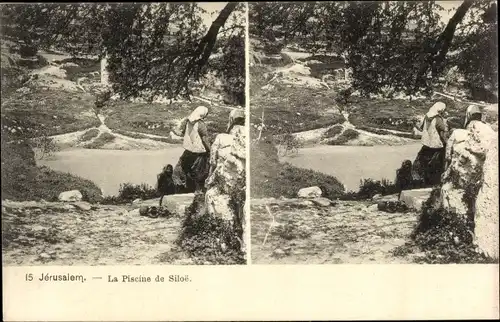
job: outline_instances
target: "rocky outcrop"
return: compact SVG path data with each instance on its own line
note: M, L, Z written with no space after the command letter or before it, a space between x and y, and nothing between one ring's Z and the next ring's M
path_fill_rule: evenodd
M494 258L498 258L498 206L498 142L497 133L487 124L477 121L472 121L466 130L455 130L447 145L446 160L446 168L443 174L439 197L436 201L435 206L451 211L464 218L469 217L474 219L474 227L475 243L481 251Z
M206 212L213 216L227 221L235 231L239 231L243 230L243 236L238 236L241 239L243 251L245 247L244 242L245 227L245 222L244 218L246 177L245 173L246 157L246 132L244 126L234 126L229 134L219 134L212 145L210 159L210 172L205 184L206 190L204 207ZM238 205L235 210L235 196L239 196Z

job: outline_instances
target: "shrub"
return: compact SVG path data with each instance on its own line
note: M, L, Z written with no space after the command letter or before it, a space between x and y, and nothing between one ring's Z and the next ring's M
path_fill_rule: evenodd
M46 157L53 155L53 153L59 150L59 148L52 138L51 138L47 136L43 136L31 140L30 144L36 153L36 155L37 159L41 160L45 158Z
M241 251L241 240L234 231L233 227L230 222L210 215L206 213L199 214L200 205L203 201L203 196L200 194L200 198L196 198L190 206L186 209L186 213L181 232L177 240L178 245L198 262L209 262L215 264L245 264L244 254Z
M439 195L441 189L437 188L431 192L431 196L424 204L416 227L411 237L412 241L402 246L395 250L395 254L404 255L408 253L412 253L415 248L426 252L424 256L415 260L418 262L435 264L456 263L498 263L498 261L476 252L473 242L473 234L474 226L472 216L463 216L434 205Z
M393 194L398 192L396 185L392 182L387 179L377 180L369 178L360 180L360 184L358 192L350 191L344 194L340 199L345 200L361 200L370 199L374 196L378 194L385 195Z
M38 48L35 46L25 45L21 45L19 49L19 53L21 57L25 58L30 57L32 57L36 55L38 51Z
M85 148L92 149L98 149L109 143L113 142L116 137L112 134L105 132L100 135L92 142L86 145L85 144Z
M34 154L28 143L24 141L13 143L6 143L2 137L1 169L2 189L2 198L14 200L18 201L43 199L49 201L56 201L61 192L69 190L79 190L82 194L83 200L91 202L96 202L100 201L102 197L100 188L91 181L70 174L52 170L46 167L37 167Z
M78 138L78 141L83 142L89 141L98 136L100 132L98 131L100 130L93 128L95 129L89 129Z
M360 187L358 192L358 196L362 199L367 199L371 198L377 194L386 195L396 193L397 189L395 185L390 181L386 179L379 180L367 179L363 179L360 183Z
M351 140L358 138L359 134L359 132L353 129L345 129L337 138L331 139L333 140L328 141L328 144L333 145L342 145L346 143Z
M130 183L125 183L120 185L118 197L119 200L127 201L129 202L139 198L144 200L159 197L159 195L156 189L144 183L137 185Z
M323 135L324 138L332 138L338 135L343 132L344 127L341 125L335 125L327 130Z
M322 190L325 197L332 199L339 197L344 193L344 187L336 178L316 171L296 167L288 163L283 163L279 162L276 148L273 143L272 139L267 139L266 141L254 142L251 148L252 150L250 166L251 166L251 194L255 197L274 197L278 198L282 196L291 198L296 197L297 193L301 188L311 186L319 186Z

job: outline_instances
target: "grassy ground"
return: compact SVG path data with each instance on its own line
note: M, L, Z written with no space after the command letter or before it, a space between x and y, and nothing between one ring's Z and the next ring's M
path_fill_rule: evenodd
M251 192L252 198L274 197L278 198L282 196L287 197L296 197L298 191L302 188L312 186L319 186L324 191L324 196L329 198L334 199L340 196L344 193L344 186L334 177L311 170L294 167L291 164L279 162L276 149L271 142L253 142L251 148L251 159L250 163L251 167Z
M351 96L345 101L339 99L339 89L313 88L291 85L284 85L274 80L267 89L262 87L269 84L269 76L265 75L274 70L271 66L260 65L250 69L252 81L251 88L251 122L258 125L261 121L263 108L266 132L274 134L281 132L297 132L321 128L341 123L346 119L340 114L340 110L349 111L349 121L361 129L379 134L388 134L388 132L381 133L385 130L395 130L405 132L412 132L417 117L424 115L435 102L441 101L446 103L449 116L453 127L462 126L467 104L440 97L424 99L418 99L410 101L399 99L366 98L357 96ZM414 138L411 133L398 135L398 136Z
M262 116L262 111L264 108L264 119L268 132L275 134L284 131L297 132L315 129L329 126L341 123L345 121L344 117L338 111L335 104L335 92L321 89L299 87L290 85L285 85L272 82L273 86L268 91L260 88L268 83L264 78L263 74L271 70L264 67L251 68L252 85L251 86L251 124L259 124Z
M83 199L92 202L98 202L101 198L101 191L93 182L70 174L51 170L46 167L37 167L32 149L25 143L16 144L12 143L7 143L2 136L1 173L2 185L1 189L2 193L2 199L20 200L34 200L43 199L48 201L55 200L61 192L69 190L78 190L83 194Z
M108 127L114 130L121 130L139 132L163 136L168 136L178 120L189 115L198 105L204 105L199 102L193 102L173 103L169 105L156 103L137 103L120 101L116 101L109 107L110 111L106 119L106 123ZM230 109L219 107L209 107L209 114L207 117L206 122L209 132L225 132L228 120Z
M445 98L421 99L410 101L393 99L395 100L371 99L356 97L350 97L346 108L350 111L350 122L361 128L366 127L371 127L401 131L411 132L415 123L414 118L420 115L424 115L435 102L440 101L446 103L449 116L453 118L464 116L467 105L460 102L455 102Z
M72 132L92 127L98 126L100 122L92 112L94 97L86 93L77 93L58 90L32 89L26 93L16 92L3 100L1 116L3 131L8 129L10 138L14 139L22 137L32 137L42 135L54 135Z
M172 139L168 137L150 137L150 136L139 133L132 132L118 129L117 129L112 130L116 133L137 139L148 139L173 144L181 142L178 140Z

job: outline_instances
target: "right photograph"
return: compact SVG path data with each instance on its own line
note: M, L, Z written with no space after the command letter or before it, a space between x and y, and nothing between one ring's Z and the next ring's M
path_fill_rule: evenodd
M249 3L249 43L250 105L251 259L253 264L399 264L498 263L499 240L498 151L498 54L496 1L417 1L259 2Z

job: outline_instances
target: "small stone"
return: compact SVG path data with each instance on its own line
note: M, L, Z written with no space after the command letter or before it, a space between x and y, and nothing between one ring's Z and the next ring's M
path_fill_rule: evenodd
M332 205L332 201L327 198L323 197L319 197L321 198L316 198L311 200L315 205L323 207L328 207Z
M140 198L138 198L134 200L133 199L132 204L137 204L141 202L143 200Z
M279 249L276 249L274 250L272 255L275 257L281 257L285 256L285 252L281 249L277 248Z
M145 216L147 215L149 211L149 207L147 206L141 206L139 209L139 213L141 216Z
M73 204L75 208L81 210L86 211L90 211L92 208L90 204L86 202L77 202Z
M49 254L45 253L41 253L39 256L40 259L51 259L51 256Z
M70 204L66 204L68 205L64 205L62 208L65 210L69 211L74 210L74 206Z
M141 215L140 210L141 209L135 209L130 211L129 210L128 215L135 216Z

